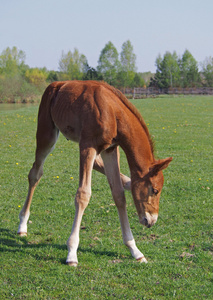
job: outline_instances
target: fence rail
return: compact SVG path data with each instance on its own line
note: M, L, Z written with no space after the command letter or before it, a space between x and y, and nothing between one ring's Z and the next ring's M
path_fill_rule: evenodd
M159 95L164 94L168 94L173 95L171 94L180 95L213 95L213 87L211 88L207 87L204 87L200 88L171 88L167 89L147 88L123 88L119 89L129 98L133 98L134 99L147 97Z

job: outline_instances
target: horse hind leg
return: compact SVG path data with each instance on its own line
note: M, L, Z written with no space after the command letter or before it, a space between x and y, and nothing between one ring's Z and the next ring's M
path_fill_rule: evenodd
M43 174L43 167L45 160L49 153L53 150L58 137L59 132L53 123L46 124L41 121L41 117L39 122L38 120L37 137L36 135L37 141L37 146L36 150L35 161L30 171L28 176L29 186L27 197L23 207L19 215L20 222L18 230L18 234L21 236L27 236L27 224L30 214L30 208L33 196L35 189L39 182ZM46 117L46 122L48 119Z
M77 251L79 243L79 237L81 221L85 210L89 202L91 195L91 186L92 170L95 159L97 154L96 150L92 147L84 147L84 143L80 143L80 163L79 186L76 194L75 201L75 208L76 206L75 216L70 236L67 242L68 252L66 263L70 266L76 267L78 263L77 255Z
M103 160L100 154L96 157L94 164L93 169L105 175L106 175L105 172ZM120 176L122 184L125 190L131 190L131 179L127 176L121 173L120 172ZM120 166L120 157L119 148L118 151L118 163Z

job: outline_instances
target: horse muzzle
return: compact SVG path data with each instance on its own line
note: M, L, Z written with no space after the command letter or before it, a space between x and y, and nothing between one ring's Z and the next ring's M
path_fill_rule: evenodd
M148 228L152 227L157 221L158 217L158 214L154 214L152 215L147 212L146 212L144 216L140 217L139 218L140 223Z

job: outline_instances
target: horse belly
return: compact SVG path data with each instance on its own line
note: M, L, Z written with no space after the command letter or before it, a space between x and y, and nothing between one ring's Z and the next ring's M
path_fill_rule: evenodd
M59 129L65 137L66 139L71 140L75 142L79 142L80 137L79 136L78 132L77 132L76 128L70 125L66 125L68 126L64 126L66 127L62 129Z
M74 142L79 142L80 136L80 125L79 118L70 110L66 110L66 108L62 109L58 109L60 110L54 109L52 111L52 118L55 125L64 136L69 140L76 141Z

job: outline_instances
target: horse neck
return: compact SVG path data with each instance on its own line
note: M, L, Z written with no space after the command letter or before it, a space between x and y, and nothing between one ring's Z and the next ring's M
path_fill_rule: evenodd
M125 136L120 144L121 147L124 151L126 155L130 169L131 174L131 178L136 177L140 177L149 170L149 168L154 161L154 157L153 153L152 146L150 139L142 125L137 121L128 123L128 129L124 130L126 126L122 127L122 132L120 134Z

